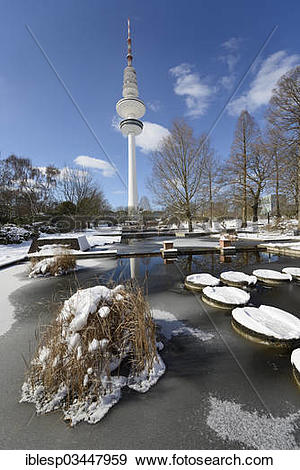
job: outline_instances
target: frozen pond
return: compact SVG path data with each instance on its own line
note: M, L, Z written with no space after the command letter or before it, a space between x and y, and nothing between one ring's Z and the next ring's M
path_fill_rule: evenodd
M75 275L50 279L26 279L27 269L26 264L0 270L1 300L1 324L5 325L0 341L0 375L1 379L0 408L1 415L0 448L5 449L187 449L298 448L300 444L299 426L300 422L300 394L292 376L289 353L247 341L232 329L229 313L203 304L198 295L183 288L184 277L188 274L204 271L217 276L224 270L241 270L251 275L253 269L281 269L288 266L300 266L300 260L261 253L247 252L224 259L218 254L184 256L168 265L158 256L114 259L79 260L80 268ZM122 400L96 425L81 424L71 430L62 420L60 412L36 417L33 405L18 403L25 367L23 356L28 362L35 348L35 334L41 326L49 323L54 316L55 304L69 297L77 286L87 287L112 280L121 281L133 278L145 287L157 321L165 337L165 348L161 353L168 371L147 394L139 394L131 390L124 389ZM287 310L299 316L300 284L294 283L268 288L259 284L250 290L252 305L268 304Z

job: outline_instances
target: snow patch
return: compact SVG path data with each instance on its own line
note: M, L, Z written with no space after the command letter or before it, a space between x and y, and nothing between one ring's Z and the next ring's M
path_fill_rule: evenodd
M160 327L162 335L169 341L173 336L183 335L192 336L202 341L206 341L211 340L214 336L213 334L205 332L199 329L195 328L187 327L183 322L178 320L175 316L169 312L164 311L159 309L153 309L152 314L156 324Z
M211 396L209 402L210 408L206 423L222 440L227 441L239 442L248 448L261 450L272 449L276 450L285 449L298 449L294 434L297 428L297 422L300 418L300 412L294 413L284 417L279 417L273 418L265 414L260 414L256 411L245 411L240 404L231 401L221 400Z

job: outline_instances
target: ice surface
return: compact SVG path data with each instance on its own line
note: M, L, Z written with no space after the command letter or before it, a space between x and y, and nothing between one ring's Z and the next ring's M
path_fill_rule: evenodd
M247 303L250 299L250 294L238 288L234 287L221 286L223 287L205 287L203 292L207 297L211 299L225 304L238 305L243 305Z
M217 286L220 282L221 281L217 278L208 273L196 273L198 274L193 274L186 277L186 281L192 283L196 285L207 286Z
M255 285L257 281L257 277L252 275L248 275L242 272L232 271L228 271L226 272L222 272L220 276L221 280L223 279L226 281L240 283L246 283L249 285Z
M292 278L291 274L283 273L282 273L278 271L266 269L259 269L253 271L253 275L259 278L267 279L271 280L280 281L285 281L292 280Z
M285 311L275 307L265 305L261 305L259 308L246 306L247 307L237 308L232 311L233 318L240 324L249 329L261 334L283 340L287 340L300 338L300 319Z
M285 417L277 417L273 418L266 414L260 414L256 411L247 411L243 409L241 404L238 404L232 401L222 400L212 396L209 401L210 408L207 419L207 424L219 437L225 441L239 442L245 446L245 448L262 450L267 449L272 449L276 450L285 449L298 449L297 443L294 435L298 427L300 416L300 412L290 414Z

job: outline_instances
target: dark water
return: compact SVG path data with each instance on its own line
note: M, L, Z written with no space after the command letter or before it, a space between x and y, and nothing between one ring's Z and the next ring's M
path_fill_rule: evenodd
M300 260L254 252L237 254L225 259L216 253L203 255L183 256L167 265L160 257L141 257L94 261L89 267L85 263L75 276L51 279L36 279L14 292L10 299L15 309L16 321L9 332L0 338L0 413L1 417L0 448L41 449L90 449L225 449L248 448L243 442L222 439L207 424L210 397L238 403L248 411L266 416L269 410L277 417L284 417L299 411L300 393L292 377L289 352L250 342L236 333L231 327L230 313L203 304L200 296L184 289L183 282L185 275L196 272L209 272L216 275L225 270L242 270L250 274L256 268L267 268L280 270L285 266L300 266ZM169 312L186 326L198 329L214 337L209 341L202 341L192 336L177 336L166 343L162 355L167 367L167 373L146 395L125 389L120 401L101 422L96 425L79 424L75 429L69 429L62 420L59 412L36 417L33 405L17 403L24 374L24 359L28 361L35 347L35 332L41 325L49 323L54 317L57 304L70 296L78 286L86 287L111 281L122 282L133 278L144 287L150 303L154 309ZM255 305L264 304L278 306L299 316L300 296L300 285L293 283L270 288L259 285L251 290L251 303ZM18 277L25 277L24 266L20 266ZM0 274L0 281L4 282L5 275L3 270ZM295 430L295 440L300 438Z

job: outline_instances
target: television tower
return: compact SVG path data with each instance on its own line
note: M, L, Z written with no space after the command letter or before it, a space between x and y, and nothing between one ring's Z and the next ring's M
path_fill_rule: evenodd
M123 87L123 98L118 101L116 105L116 110L118 114L122 119L120 123L120 129L123 135L128 136L128 212L132 214L137 210L138 202L136 167L135 137L141 133L143 129L143 124L139 119L145 114L146 108L144 103L138 96L138 92L136 72L132 64L132 54L130 28L130 21L128 18L128 35L127 42L128 46L127 59L127 65L124 70Z

